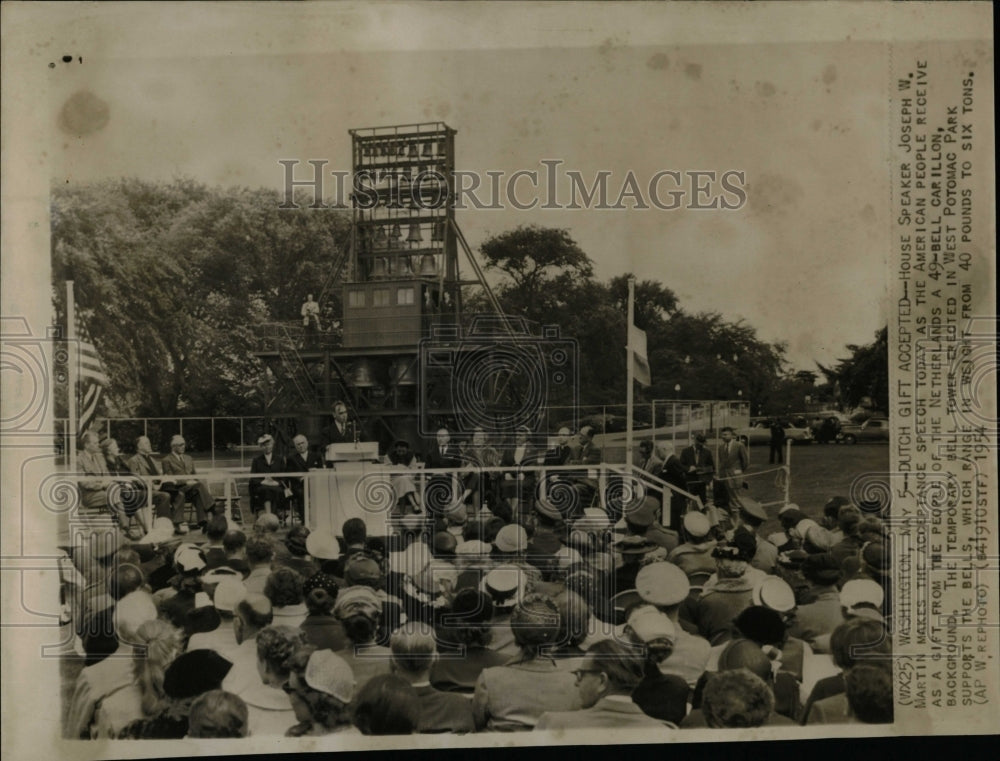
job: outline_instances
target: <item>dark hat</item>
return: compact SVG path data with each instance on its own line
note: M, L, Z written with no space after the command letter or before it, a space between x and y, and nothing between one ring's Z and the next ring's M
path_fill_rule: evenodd
M835 518L840 507L850 503L847 498L840 496L833 496L825 504L823 509L825 514L830 514Z
M779 646L784 641L786 630L786 625L779 612L770 608L762 606L752 606L744 609L732 622L743 636L756 642L761 645L769 644Z
M305 580L302 585L303 595L307 596L312 591L316 589L324 589L331 597L336 598L339 588L338 584L335 577L329 574L322 572L317 572Z
M168 696L175 699L182 699L194 697L215 689L219 689L224 679L229 672L233 664L213 650L205 649L198 649L181 654L170 665L164 674L163 689Z
M800 568L805 560L809 557L809 553L799 549L794 549L779 554L777 560L778 564L784 567L795 569Z
M639 555L648 553L656 549L658 545L644 537L633 535L623 537L613 545L614 550L624 555Z
M803 576L810 582L821 585L831 585L837 582L841 574L840 566L832 555L826 553L810 555L804 560L801 568Z
M748 561L752 560L756 553L757 549L757 538L743 527L738 527L734 532L731 543L739 548L741 554L741 558Z
M200 592L195 595L195 607L187 611L185 615L184 630L188 634L211 632L219 628L221 621L220 614L206 593Z
M778 518L779 522L785 527L793 527L808 517L800 510L789 506L779 511Z
M747 562L753 558L753 552L748 557L745 547L741 548L736 542L730 542L729 543L717 545L712 551L712 558L721 559L737 560Z
M452 614L459 620L461 625L486 623L492 620L494 613L494 603L490 596L476 589L467 588L460 591L454 598L451 608Z
M559 633L560 618L558 607L549 597L539 594L530 594L525 597L514 609L511 615L510 622L516 641L522 645L540 645L554 640Z
M762 521L767 521L768 517L766 512L761 504L755 500L748 497L744 496L740 498L741 505L740 506L741 511L752 517Z
M434 537L433 552L437 555L454 555L458 543L456 537L452 534L446 531L441 531L436 533Z
M264 434L257 439L257 444L262 446L264 444L268 442L272 442L274 441L273 437L269 434Z
M625 518L626 522L640 528L647 528L655 522L655 511L659 508L660 504L656 498L647 496L639 506L632 510L625 513Z
M697 433L694 438L696 442L701 443L705 443L707 440L705 434L701 433Z
M885 551L884 543L876 542L869 542L862 548L861 557L865 564L871 571L880 575L885 575L889 569L890 556Z
M346 582L351 585L367 584L376 583L381 580L382 575L378 563L374 560L367 557L361 556L350 559L344 571Z

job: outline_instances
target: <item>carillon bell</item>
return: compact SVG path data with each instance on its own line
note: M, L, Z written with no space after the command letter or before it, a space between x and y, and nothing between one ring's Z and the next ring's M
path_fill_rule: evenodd
M399 224L395 222L389 235L390 240L395 244L401 239L401 229Z
M400 142L398 146L397 155L400 156L406 156L407 150L406 143Z
M410 256L403 256L399 258L399 264L396 270L396 274L401 277L412 277L414 273L412 268Z
M439 221L434 223L431 240L438 242L443 241L445 237L445 222Z
M433 153L432 143L428 142L423 143L422 156L425 157L432 157Z
M372 275L373 278L384 278L388 276L388 269L386 259L383 257L379 257L375 259Z
M423 241L419 223L410 223L407 239L407 243L418 243Z
M380 225L374 237L374 244L375 248L385 248L388 242L385 230L383 226Z
M370 360L362 358L355 365L352 379L354 387L361 388L369 388L375 385L375 381L373 375L373 370Z
M420 269L419 276L433 277L437 277L437 272L436 257L431 254L426 254L421 257Z
M390 371L392 382L399 386L409 386L416 385L418 380L416 366L416 361L408 359L398 359L393 362Z
M414 159L419 158L419 151L418 147L416 143L410 143L409 150L409 158Z

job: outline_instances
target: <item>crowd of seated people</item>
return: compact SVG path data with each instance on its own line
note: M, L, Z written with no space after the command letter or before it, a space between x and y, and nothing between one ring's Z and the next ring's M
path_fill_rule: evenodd
M513 453L502 453L481 434L458 447L444 431L426 464L454 470L443 477L452 499L435 503L405 472L401 481L412 498L378 533L356 517L330 533L282 527L274 510L295 486L270 490L265 469L255 471L265 509L243 528L206 513L204 542L176 534L171 501L137 541L112 530L105 541L67 549L74 569L62 579L75 633L73 657L83 664L64 710L65 734L72 738L141 738L351 735L546 731L612 727L670 733L692 727L743 727L892 721L887 533L881 521L840 497L811 511L789 504L774 513L745 496L731 512L689 510L671 530L670 499L648 494L610 513L587 493L594 488L591 467L601 459L588 431L582 446L532 452L524 440ZM516 466L527 461L576 466L563 472L575 501L536 488L526 495ZM162 475L195 498L198 488L181 479L184 455ZM408 446L393 453L394 466L413 462ZM777 518L783 531L762 537L764 522ZM94 482L106 476L94 463Z

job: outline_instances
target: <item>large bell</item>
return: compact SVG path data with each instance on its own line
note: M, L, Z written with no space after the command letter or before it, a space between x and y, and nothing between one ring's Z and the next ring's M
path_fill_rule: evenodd
M442 220L434 223L431 240L437 242L443 241L445 237L445 224Z
M356 363L353 369L352 377L353 385L357 388L369 388L374 386L375 382L372 365L369 359L362 358Z
M393 245L397 245L402 236L400 225L396 222L392 227L389 237Z
M400 142L398 145L397 155L403 157L401 156L406 156L407 152L407 147L405 142Z
M423 157L431 157L433 154L433 150L432 143L426 141L423 145L422 153Z
M410 256L399 257L398 264L395 269L396 274L401 277L412 277L413 273Z
M375 259L372 274L372 278L384 278L388 276L388 266L385 257L379 257Z
M407 243L419 243L423 240L419 223L410 223L407 239Z
M391 378L391 382L398 386L412 386L417 384L417 369L415 359L409 358L402 358L394 361L390 370Z
M410 143L409 150L409 158L414 159L419 158L419 151L418 147L416 143Z
M374 238L374 248L383 249L387 246L388 241L384 226L379 226Z
M423 277L436 277L438 273L437 270L436 257L431 254L424 254L421 258L419 275Z

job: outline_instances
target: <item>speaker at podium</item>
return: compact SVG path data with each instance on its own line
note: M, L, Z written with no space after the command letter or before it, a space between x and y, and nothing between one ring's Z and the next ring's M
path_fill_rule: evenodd
M341 535L343 523L352 518L360 518L366 525L370 536L386 535L389 518L388 511L372 510L363 505L360 484L364 481L370 485L372 478L379 479L386 468L379 460L379 445L377 441L359 441L353 442L332 443L326 446L325 457L329 468L315 473L312 484L312 502L309 521L312 530ZM384 479L390 489L390 475L386 472Z

